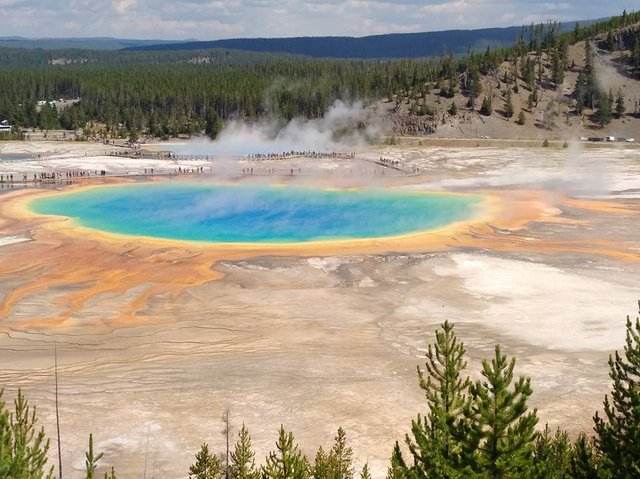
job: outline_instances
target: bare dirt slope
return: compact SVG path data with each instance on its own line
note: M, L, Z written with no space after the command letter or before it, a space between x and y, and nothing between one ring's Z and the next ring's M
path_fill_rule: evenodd
M498 75L482 77L482 92L473 108L467 107L468 99L460 90L451 100L440 96L440 88L434 88L424 97L424 103L434 110L434 115L418 116L409 112L410 102L408 98L403 99L398 106L398 101L382 101L374 106L375 116L382 119L386 127L397 135L420 135L449 138L491 138L553 140L567 140L578 137L609 136L639 139L640 135L640 115L635 115L640 97L640 79L631 74L621 58L631 53L618 51L612 53L600 48L600 39L592 42L596 70L601 90L615 94L620 90L624 93L626 112L621 118L614 118L611 123L603 128L595 123L589 111L584 111L582 115L576 115L574 93L577 77L585 62L585 41L569 46L568 59L569 66L562 85L556 89L551 80L551 63L547 55L543 53L544 77L543 85L538 86L539 102L530 108L527 100L531 92L521 77L517 79L518 91L511 94L515 113L512 118L507 118L505 90L509 87L501 80L511 67L509 62L502 63ZM480 114L481 100L488 95L492 97L493 113L490 117ZM525 124L520 126L517 121L520 111L524 112ZM458 109L457 115L450 115L450 109L454 102Z

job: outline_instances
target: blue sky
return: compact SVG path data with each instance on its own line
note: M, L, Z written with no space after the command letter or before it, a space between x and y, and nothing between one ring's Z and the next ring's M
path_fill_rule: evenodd
M636 10L640 7L637 1L615 0L569 0L559 1L511 0L255 0L0 0L0 36L19 35L28 37L111 36L123 38L185 39L192 38L201 40L240 37L264 37L342 35L358 36L396 32L410 32L520 25L549 20L569 21L579 19L591 19L620 14L623 9Z

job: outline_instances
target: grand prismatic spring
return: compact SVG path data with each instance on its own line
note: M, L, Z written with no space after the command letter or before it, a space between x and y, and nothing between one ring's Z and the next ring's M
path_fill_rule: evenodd
M416 414L425 410L415 371L438 324L452 320L469 353L470 374L499 342L507 354L518 357L517 373L532 377L532 403L543 421L577 432L591 429L591 417L609 386L607 355L624 342L624 316L632 311L638 296L640 208L640 163L635 149L446 148L411 146L372 147L351 159L305 158L225 165L229 177L207 176L168 179L176 169L212 166L190 161L100 157L100 146L73 145L75 158L20 161L31 168L74 162L76 168L119 170L136 178L84 180L55 190L27 189L5 192L0 203L0 355L2 383L22 388L38 407L40 420L50 436L55 427L53 404L53 344L58 352L63 461L70 477L83 471L87 436L92 431L106 469L112 464L126 477L141 477L152 468L167 477L183 477L202 441L220 445L220 414L229 408L233 432L244 422L249 427L259 461L271 448L280 423L293 432L308 455L331 441L339 425L346 429L356 457L368 461L376 477L384 477L393 440L401 440ZM409 170L420 168L421 175L371 174L381 156L398 160ZM151 179L143 175L146 167L166 176ZM254 177L239 174L249 166L255 169ZM273 167L279 175L261 174Z
M240 243L284 243L327 240L386 237L428 230L473 217L480 197L472 195L462 195L392 192L381 190L329 190L306 188L212 185L197 183L163 183L157 184L101 187L37 199L29 205L35 213L71 217L81 226L119 234L192 241Z

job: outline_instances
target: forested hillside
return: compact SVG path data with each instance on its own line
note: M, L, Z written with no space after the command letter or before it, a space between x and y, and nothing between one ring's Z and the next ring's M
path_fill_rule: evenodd
M133 51L167 51L215 48L225 48L261 52L275 52L299 54L317 58L376 59L422 58L440 55L444 52L460 56L472 52L484 51L488 47L508 47L514 44L521 35L527 35L527 30L520 27L507 27L470 30L452 30L429 32L373 35L362 37L346 37L342 36L320 37L266 38L244 38L182 43L134 46L126 49ZM574 24L563 23L558 25L560 31L568 31L574 28ZM592 21L578 22L583 27L592 24Z
M173 45L162 44L131 47L126 49L132 51L165 51L224 48L260 52L274 52L298 54L319 58L371 59L416 58L441 55L443 51L451 52L455 55L462 55L470 51L484 50L488 47L511 46L522 32L521 27L509 27L474 30L454 30L434 32L377 35L357 38L353 37L313 37L229 39L199 42L190 42Z
M636 78L640 62L640 13L625 14L584 28L578 25L570 32L562 33L560 24L554 23L523 29L514 46L491 48L459 58L452 54L427 59L385 61L347 60L316 60L305 57L224 50L208 50L161 52L113 52L78 50L45 51L16 49L0 49L0 119L20 127L81 129L93 123L84 133L138 137L141 133L161 137L205 132L214 138L226 119L238 118L250 121L266 115L288 119L298 116L312 118L322 116L337 99L373 103L385 100L393 103L406 122L429 127L413 131L417 133L430 132L442 120L442 111L428 101L436 94L439 102L452 103L447 108L447 115L456 116L458 108L490 117L494 115L492 101L498 94L506 99L506 117L517 115L514 106L508 107L508 95L528 95L529 113L538 107L540 92L559 88L568 72L583 68L572 63L567 53L571 45L584 40L595 41L605 35L611 37L611 47L620 50L620 65L630 77ZM592 78L588 76L586 85L589 102L579 88L573 99L576 114L581 114L583 106L595 111L608 104L609 96L591 87ZM60 99L81 100L63 110L48 104L38 106L36 102ZM491 82L501 89L494 91Z
M613 133L617 136L637 137L638 119L640 115L640 51L638 14L626 14L584 29L577 27L571 32L562 33L552 24L537 27L537 31L529 42L519 39L514 47L471 55L458 63L452 74L426 86L398 91L379 107L379 115L389 118L395 132L414 134L435 133L439 136L456 137L540 138L567 139L573 136L601 136Z

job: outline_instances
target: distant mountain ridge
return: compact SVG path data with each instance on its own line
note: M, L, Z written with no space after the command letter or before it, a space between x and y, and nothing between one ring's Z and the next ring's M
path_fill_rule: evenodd
M316 37L268 38L242 38L154 45L133 46L123 49L127 51L151 51L200 50L216 48L234 49L258 52L275 52L297 54L318 58L351 58L364 59L387 58L417 58L437 55L450 51L456 55L466 54L468 50L477 51L496 46L511 46L522 32L522 26L516 27L492 28L469 30L451 30L434 32L385 34L360 37L334 36ZM561 23L561 30L565 31L574 28L576 22ZM594 21L580 21L580 25L586 25Z
M124 50L132 51L196 50L218 48L245 50L259 52L280 52L298 54L318 58L359 58L363 59L384 58L416 58L442 54L445 49L453 51L455 55L465 53L469 47L475 50L497 45L509 45L516 41L522 30L521 27L508 27L477 30L455 30L436 32L397 34L386 34L362 37L331 36L323 37L259 38L245 38L192 42L169 45L150 45L130 47Z
M479 51L491 47L512 45L523 31L521 25L501 28L490 28L470 30L454 30L413 33L397 33L374 35L362 37L336 36L276 38L241 38L206 41L186 40L140 39L125 39L109 37L28 38L20 36L8 36L0 37L0 47L48 50L62 50L66 49L108 51L182 51L216 49L244 50L254 52L282 53L302 55L317 58L389 59L398 58L416 58L440 55L446 50L458 56L466 54L468 50ZM574 28L576 22L561 23L561 30L566 31ZM577 22L583 27L603 19Z
M159 46L176 43L185 42L190 42L190 40L175 41L156 39L143 40L131 39L121 39L109 37L69 38L27 38L19 36L6 36L0 38L0 47L52 50L61 49L115 50L119 50L128 48L139 47L150 45Z

